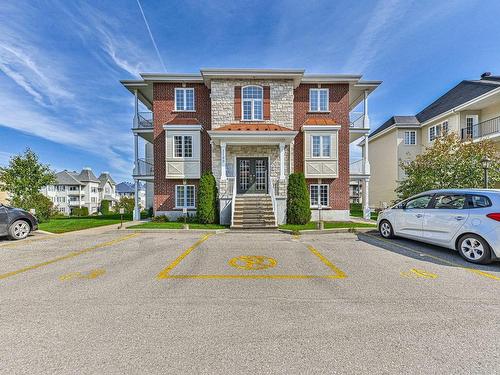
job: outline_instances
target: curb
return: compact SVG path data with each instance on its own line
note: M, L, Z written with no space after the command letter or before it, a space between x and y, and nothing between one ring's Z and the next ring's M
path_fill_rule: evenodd
M206 233L208 232L217 234L229 232L229 229L147 229L145 228L143 229L124 228L119 231L123 231L139 233L190 233Z
M317 230L302 230L298 231L301 235L306 234L304 235L315 234L324 234L347 233L356 233L363 232L361 233L372 231L376 229L377 228L329 228L331 229ZM288 234L296 234L296 231L294 231L286 229L279 229L279 231Z

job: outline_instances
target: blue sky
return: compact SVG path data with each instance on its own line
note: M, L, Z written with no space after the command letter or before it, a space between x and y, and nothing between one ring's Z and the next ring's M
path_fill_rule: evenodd
M130 180L133 158L131 127L134 98L120 85L119 80L133 78L143 72L196 72L202 67L305 68L308 72L361 73L365 79L384 80L383 85L369 98L372 129L394 114L414 114L463 79L476 79L484 70L500 74L499 22L500 2L494 0L420 1L387 0L369 1L260 1L210 0L164 1L140 0L161 58L159 58L136 0L112 1L28 1L17 0L0 4L0 164L6 164L11 154L22 152L28 145L55 169L79 169L88 165L97 173L104 170L110 171L117 180Z

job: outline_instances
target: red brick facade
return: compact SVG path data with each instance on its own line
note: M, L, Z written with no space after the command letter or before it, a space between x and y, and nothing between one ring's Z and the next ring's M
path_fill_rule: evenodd
M294 90L294 130L299 132L295 138L294 149L294 168L295 172L304 172L304 156L303 133L300 129L308 117L314 117L316 118L321 117L332 119L341 126L338 139L338 169L339 177L335 179L322 179L322 184L329 184L330 204L330 208L337 210L349 210L349 84L322 84L320 88L329 88L329 112L325 113L309 112L309 89L319 87L315 84L301 84L298 88ZM306 183L311 184L318 183L317 179L308 179Z
M155 83L153 87L154 138L154 193L154 211L170 211L174 210L175 204L175 185L183 184L183 179L166 179L165 131L162 126L167 122L177 118L196 118L203 127L201 138L201 172L211 169L211 152L210 139L207 131L211 129L211 112L210 91L203 83L195 84L187 84L186 87L195 87L195 112L174 112L175 106L174 102L175 96L175 89L182 86L177 83ZM186 180L187 184L198 186L199 180Z

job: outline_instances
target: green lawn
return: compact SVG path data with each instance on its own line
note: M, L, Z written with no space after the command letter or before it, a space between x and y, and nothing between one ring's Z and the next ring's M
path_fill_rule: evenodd
M47 222L43 222L39 224L39 229L42 230L54 233L62 233L97 227L120 223L120 215L108 215L107 216L81 217L54 218ZM131 219L130 215L124 218L124 221L132 220Z
M376 226L375 224L365 223L361 223L346 221L337 221L333 222L324 222L324 229L341 228L375 228ZM285 224L279 226L280 229L293 230L291 231L309 230L313 230L318 228L316 222L309 222L308 224L302 225Z
M358 203L351 203L350 206L350 215L354 217L363 217L363 212L362 205ZM377 220L378 217L378 213L372 211L371 214L371 219L373 220Z
M183 229L183 223L177 222L148 222L146 223L140 224L128 227L128 228L133 229ZM189 223L189 229L223 229L227 228L227 226L216 224L207 224Z

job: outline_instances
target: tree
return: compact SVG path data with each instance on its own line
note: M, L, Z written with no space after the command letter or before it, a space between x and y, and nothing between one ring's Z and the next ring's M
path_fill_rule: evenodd
M43 164L39 162L38 155L28 148L27 148L23 154L19 154L11 157L8 167L0 167L0 189L8 191L11 196L10 200L12 205L26 209L30 209L29 205L32 205L40 195L39 191L43 186L54 184L56 181L55 174L50 169L49 165Z
M424 153L418 156L410 163L401 163L401 167L407 176L400 184L396 190L399 199L405 199L410 196L425 191L435 189L460 188L484 188L483 170L481 160L485 157L491 158L491 164L489 171L490 187L500 182L500 157L496 152L494 144L488 140L477 142L462 142L458 135L453 133L436 139L432 145L426 149Z
M109 208L110 206L110 201L108 200L102 200L101 203L101 213L104 215L108 215L110 212Z
M307 224L311 219L310 198L305 178L303 173L294 173L289 175L287 194L287 224Z
M23 206L19 206L27 210L31 209L35 209L35 215L40 222L48 221L50 218L56 214L53 204L52 200L40 193L38 193L33 196L25 199Z
M115 208L115 212L118 213L120 212L120 208L124 208L125 214L128 214L133 213L135 204L134 198L130 197L121 197L119 201L116 205Z
M208 172L204 172L200 179L198 194L197 214L197 218L200 223L216 223L218 220L217 197L218 193L215 179L213 175L210 171L206 171Z

